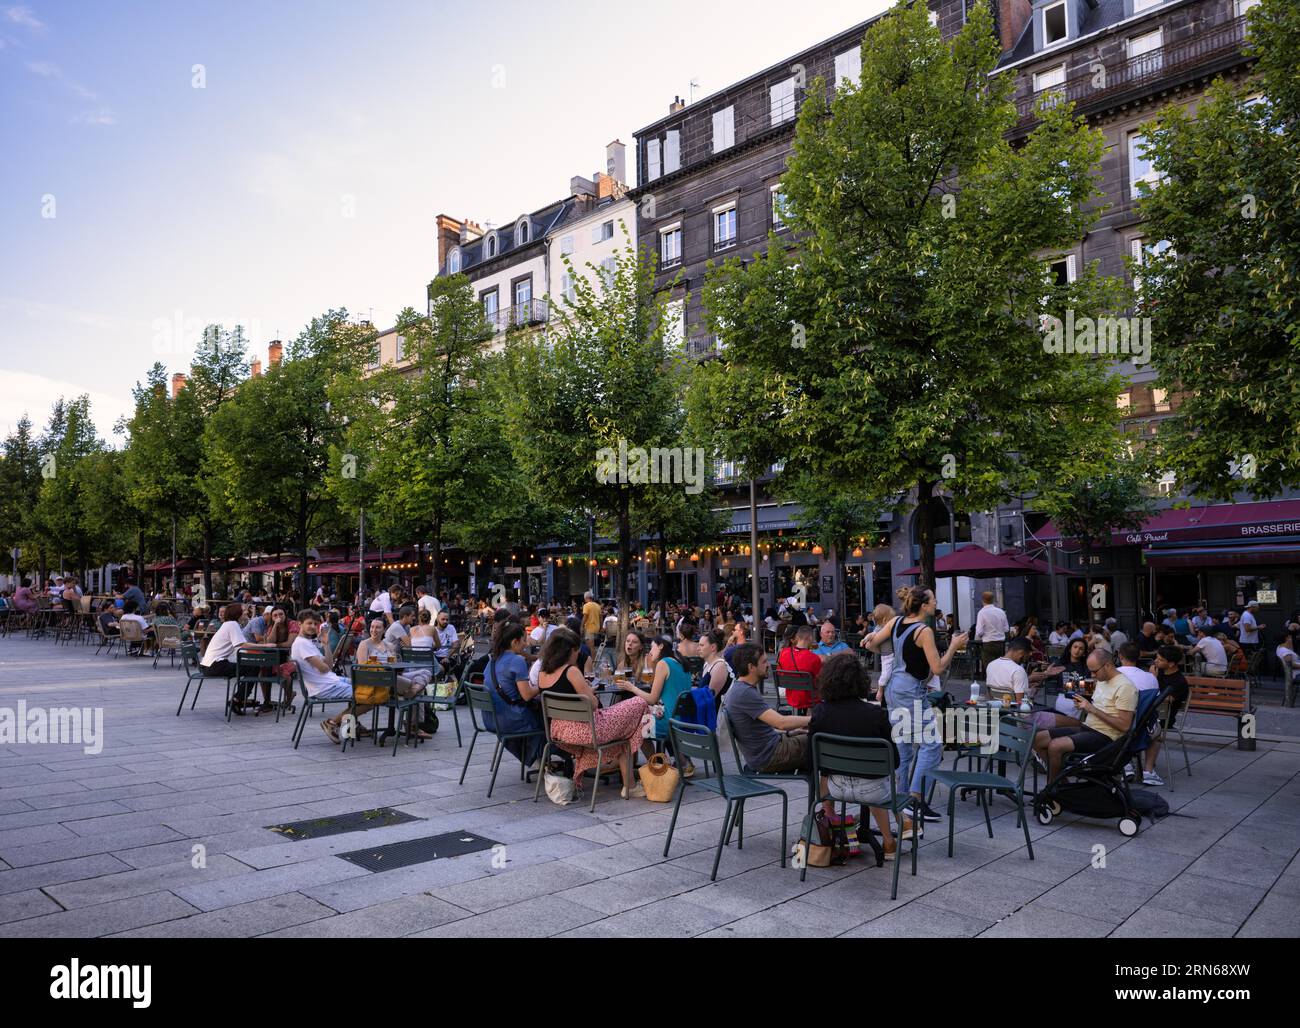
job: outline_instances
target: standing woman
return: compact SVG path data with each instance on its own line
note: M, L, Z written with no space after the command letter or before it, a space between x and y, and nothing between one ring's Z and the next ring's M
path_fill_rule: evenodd
M942 673L949 665L955 652L966 644L968 634L962 633L953 637L942 657L938 654L933 631L926 622L936 611L934 593L923 585L899 589L902 611L889 628L896 660L884 693L900 754L900 779L911 795L910 813L913 822L942 820L940 815L924 801L925 775L940 762L944 743L935 739L934 714L927 697L931 678Z
M605 769L597 766L596 746L622 742L616 749L617 762L623 781L622 798L645 795L642 787L634 781L631 769L632 747L640 733L642 720L647 710L646 702L641 697L634 697L605 708L600 707L599 700L575 663L580 644L578 636L564 627L551 633L545 642L539 662L541 666L538 680L539 692L551 691L556 694L584 696L593 708L595 739L588 724L570 721L554 721L551 725L551 738L574 756L574 785L580 785L582 776L588 769L599 773Z

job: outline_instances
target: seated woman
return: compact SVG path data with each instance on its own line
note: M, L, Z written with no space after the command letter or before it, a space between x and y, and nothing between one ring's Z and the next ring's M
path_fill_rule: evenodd
M529 680L527 663L523 656L526 632L522 625L512 621L502 623L494 637L492 649L483 672L485 685L492 701L493 714L484 716L485 727L493 732L507 733L542 732L544 725L538 698L539 691ZM540 736L508 740L504 746L529 769L536 768L546 741Z
M372 618L369 625L369 635L359 643L356 655L356 664L385 665L398 659L399 653L396 647L385 639L387 623L383 615ZM419 680L418 676L399 674L396 678L397 694L406 700L423 691L428 679ZM421 729L418 734L421 739L431 739L433 735ZM359 730L359 735L365 735L370 733Z
M408 644L410 649L424 652L432 652L439 647L439 633L432 622L432 614L428 608L420 608L418 615L418 622L409 629ZM427 667L414 668L407 671L406 676L412 681L420 684L421 688L427 687L439 667L436 656Z
M898 766L898 750L892 739L891 725L888 714L881 706L866 701L871 690L869 676L859 659L851 652L842 651L827 658L822 668L819 685L822 702L813 707L808 728L811 745L818 734L887 740L893 752L894 766ZM818 789L831 798L823 804L827 818L834 818L834 802L857 802L860 806L860 823L865 831L867 809L869 807L881 834L885 860L896 859L897 843L891 830L887 807L890 797L890 784L887 776L872 778L823 774Z
M647 640L640 630L630 630L624 640L624 650L623 659L618 663L617 674L629 677L634 681L640 681L644 670L647 665Z
M644 698L635 697L604 708L575 663L580 645L578 637L567 629L556 629L546 641L539 663L541 667L538 678L539 693L550 690L557 694L584 696L594 709L595 739L591 736L591 727L584 723L565 721L552 722L551 738L575 758L573 782L578 787L587 769L600 773L613 768L609 765L597 767L596 745L623 743L604 753L607 762L613 755L623 779L622 798L644 796L644 790L633 778L631 768L632 746L640 735L642 720L648 708Z
M672 639L665 635L656 638L650 643L648 663L645 667L653 673L649 689L644 689L635 682L622 685L623 690L644 701L648 707L661 704L664 712L655 721L655 741L664 742L669 739L669 722L679 697L693 687L690 676L674 656ZM648 739L641 744L643 752L647 756L654 754L654 743ZM691 777L694 773L693 766L688 762L684 762L681 767L682 776Z
M297 620L290 620L288 612L284 607L277 607L272 610L271 619L264 632L258 637L256 642L290 651L301 629ZM288 709L292 700L292 674L298 669L294 660L288 660L275 669L282 684L281 705ZM269 679L262 687L263 701L259 713L273 712L275 708L270 701L271 683Z
M106 598L101 604L98 620L101 629L106 636L115 637L120 634L114 601Z
M722 655L726 637L720 628L702 634L698 640L699 654L704 663L696 687L709 687L718 701L727 692L735 677L734 672Z
M1078 682L1091 676L1087 666L1088 644L1082 637L1073 639L1068 645L1064 655L1038 676L1039 681L1060 674L1061 686L1055 700L1053 709L1035 708L1032 719L1037 729L1044 730L1053 728L1082 727L1082 723L1078 717L1079 709L1066 693L1075 689ZM1038 683L1032 683L1031 693L1038 693Z

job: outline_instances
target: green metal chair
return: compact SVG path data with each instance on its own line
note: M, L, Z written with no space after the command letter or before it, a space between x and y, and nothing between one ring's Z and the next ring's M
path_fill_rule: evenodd
M782 838L780 852L781 866L785 867L788 827L788 797L782 788L764 785L753 777L743 774L729 775L721 773L721 759L716 734L699 725L690 724L673 719L669 723L671 741L677 757L715 763L720 773L712 778L680 778L677 795L663 853L667 859L683 796L688 785L714 793L727 802L710 879L716 881L722 850L735 828L739 828L738 849L743 849L743 807L746 800L768 795L780 795L782 804Z
M323 711L331 704L343 704L353 708L353 698L343 699L324 699L311 696L307 688L305 681L300 674L295 676L302 702L291 738L293 742L293 749L298 749L306 723L317 706Z
M926 772L925 777L944 785L949 789L948 804L948 856L953 857L955 806L958 789L973 789L978 791L989 838L993 837L987 798L993 793L1008 794L1016 804L1018 815L1018 824L1023 830L1030 859L1034 859L1027 818L1024 806L1024 784L1025 774L1032 760L1032 749L1035 733L1032 723L1013 717L1003 717L1000 724L998 752L988 755L988 771L933 770ZM1004 762L1018 764L1018 770L1014 779L993 773L991 769L994 762Z
M823 774L887 779L889 786L889 801L879 805L894 814L896 823L900 825L904 817L910 818L910 794L899 795L896 786L896 768L893 747L888 739L837 736L819 733L812 739L813 781L819 783ZM831 797L827 794L811 798L802 831L802 839L810 839L813 820L817 805ZM916 876L921 832L915 830L910 840L911 874ZM896 853L892 875L891 900L897 899L901 853ZM806 854L800 880L806 880ZM869 832L871 827L864 823L860 831ZM914 823L919 830L921 821Z
M737 741L735 726L724 704L719 714L726 719L734 758L738 773L742 776L757 781L773 781L798 782L806 787L810 801L816 794L816 780L807 772L774 772L770 773L751 771L744 763Z
M202 673L199 663L200 656L196 644L191 640L182 642L181 648L182 662L182 668L186 675L186 683L177 709L176 716L180 715L188 690L193 683L198 683L191 705L191 710L195 706L205 677Z
M577 695L557 694L547 690L541 696L545 738L545 743L541 756L541 767L545 768L554 743L551 736L551 724L556 721L566 721L588 726L596 753L596 765L593 771L590 811L594 812L597 790L601 778L605 752L619 749L630 744L625 740L618 740L596 745L595 708L585 696ZM538 774L533 802L539 801L543 775Z
M234 703L242 695L246 697L251 691L276 680L276 670L280 663L277 652L239 649L236 655L236 676L232 679L226 678L226 719L230 722L234 708Z
M413 705L413 701L400 699L397 694L397 669L381 665L374 666L354 665L350 668L350 680L353 693L352 708L353 714L357 705L356 694L358 687L369 687L389 690L386 702L373 705L372 715L372 730L375 734L376 745L378 741L378 712L381 707L392 708L395 712L395 717L400 718L402 712L409 706ZM401 736L399 720L394 736L394 756ZM344 751L349 740L343 738L342 742Z
M478 734L486 733L495 735L496 743L491 765L492 773L487 796L491 797L497 777L506 742L517 739L524 739L543 736L543 730L517 733L499 733L481 723L481 718L486 714L495 716L492 700L480 674L471 675L465 688L474 734L467 752L459 782L463 785ZM521 760L521 780L526 781L528 770Z

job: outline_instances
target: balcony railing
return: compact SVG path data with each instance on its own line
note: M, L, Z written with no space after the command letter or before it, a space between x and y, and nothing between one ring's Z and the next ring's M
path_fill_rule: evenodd
M684 350L687 357L698 360L706 359L717 356L720 352L720 348L717 343L716 337L710 335L697 337L686 340Z
M544 300L531 300L507 306L484 315L494 331L503 331L514 328L547 323L549 316L549 305Z
M1016 101L1020 128L1025 128L1036 121L1035 106L1042 97L1056 95L1056 102L1071 101L1080 109L1085 111L1101 105L1110 97L1158 83L1241 52L1245 37L1245 17L1235 17L1215 25L1203 28L1192 37L1134 57L1122 52L1106 61L1097 56L1070 72L1065 82L1022 97ZM1104 69L1104 73L1096 67L1099 63Z

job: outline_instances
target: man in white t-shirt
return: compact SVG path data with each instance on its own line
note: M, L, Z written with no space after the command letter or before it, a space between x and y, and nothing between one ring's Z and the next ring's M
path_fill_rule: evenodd
M335 701L352 700L351 684L331 670L332 656L327 635L319 635L319 614L309 609L298 613L299 633L292 644L290 655L298 668L308 695L314 699ZM321 721L321 728L336 745L340 742L339 725L344 714ZM368 706L357 706L353 712L358 719L372 708Z
M1209 626L1203 625L1196 629L1197 641L1191 649L1191 653L1199 653L1205 659L1205 668L1206 672L1226 673L1228 665L1228 658L1223 643L1210 633L1215 629Z
M1239 641L1243 648L1249 652L1257 648L1260 642L1259 632L1260 626L1257 619L1258 613L1258 600L1251 600L1241 616L1239 624Z
M549 608L538 608L537 615L539 623L531 632L529 637L532 643L538 645L544 644L551 634L555 631L557 626L551 623Z
M1140 668L1137 663L1140 655L1140 650L1136 643L1126 643L1118 652L1119 670L1139 692L1160 688L1156 676L1147 671Z
M1105 623L1105 627L1110 632L1109 639L1111 646L1112 652L1118 652L1123 646L1129 642L1128 636L1119 627L1116 618L1108 618Z
M419 610L428 610L430 613L430 622L436 624L438 615L442 608L438 599L430 593L422 585L416 588L417 598L417 606Z
M368 608L370 612L383 614L387 625L394 624L392 598L389 591L381 589L377 592Z

